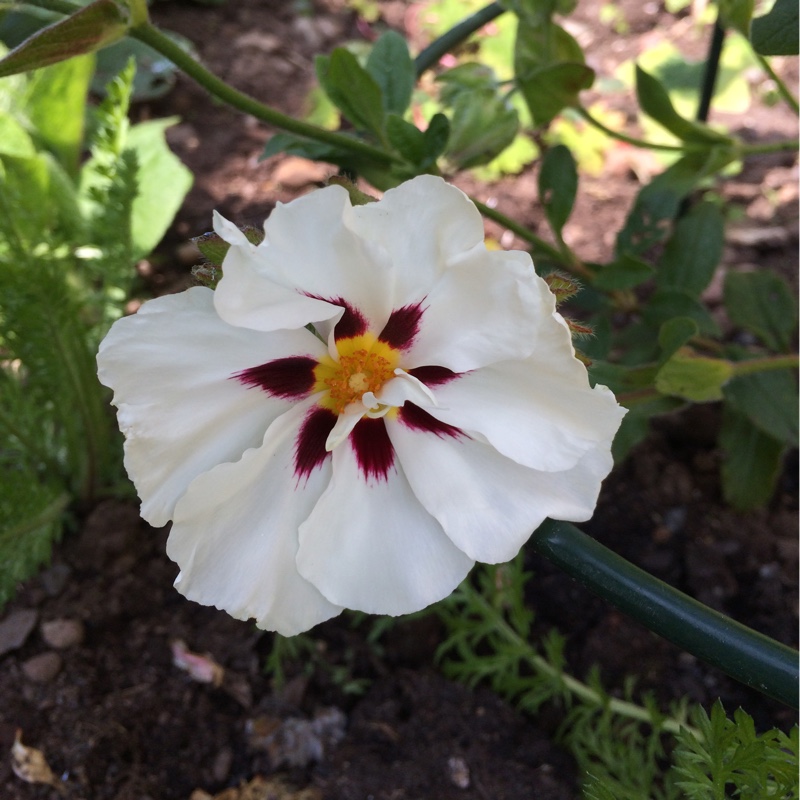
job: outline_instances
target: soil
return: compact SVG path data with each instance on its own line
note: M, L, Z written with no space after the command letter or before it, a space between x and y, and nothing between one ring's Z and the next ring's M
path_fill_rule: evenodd
M396 623L377 646L368 641L369 624L344 615L311 631L312 649L285 660L286 679L279 687L264 671L274 637L215 610L190 603L171 588L178 569L165 557L166 530L153 530L140 520L133 502L105 501L56 547L50 568L23 585L0 619L0 751L8 752L19 729L24 745L42 750L60 788L23 782L12 773L10 758L0 758L0 796L5 800L63 797L99 800L203 800L230 788L224 799L374 800L572 800L580 797L576 766L554 737L560 718L557 708L526 718L486 688L470 689L442 678L432 658L443 631L432 617ZM704 602L789 645L797 643L797 453L790 454L777 494L766 510L735 514L721 501L714 436L720 409L708 404L657 422L654 433L606 481L595 517L583 529L631 561ZM153 8L157 22L192 39L206 65L236 87L291 114L300 114L313 81L313 56L346 40L370 38L384 24L405 32L417 48L425 42L420 23L424 3L380 2L381 22L368 26L338 0L312 3L238 0L214 6L162 1ZM240 224L259 224L279 200L290 200L332 173L327 167L285 157L257 161L270 132L254 121L214 103L186 79L164 99L136 108L139 117L179 114L183 120L170 131L170 144L196 175L195 185L157 257L139 267L148 289L159 293L187 287L195 252L187 240L209 229L213 207ZM618 692L633 669L640 689L653 691L662 703L684 696L708 706L719 696L729 712L742 705L761 728L791 726L795 714L672 646L591 595L542 558L528 552L530 606L536 610L537 635L556 627L567 636L568 669L581 677L596 663L608 690ZM766 264L797 281L797 167L790 154L753 158L724 191L741 213L725 250L724 265ZM614 148L600 177L586 178L566 237L586 260L605 259L638 186L636 172L648 167L625 148ZM630 31L621 39L596 22L600 2L588 0L572 18L592 63L605 72L663 39L687 42L688 16L667 14L658 3L624 5ZM467 175L455 181L536 230L544 218L536 203L535 170L481 186ZM754 105L746 117L724 119L730 127L758 142L796 135L798 122L781 106ZM783 59L779 65L791 85L796 85L797 59ZM490 223L486 229L506 246L522 246ZM719 304L719 285L712 285L708 302ZM622 98L618 109L629 117L632 106Z

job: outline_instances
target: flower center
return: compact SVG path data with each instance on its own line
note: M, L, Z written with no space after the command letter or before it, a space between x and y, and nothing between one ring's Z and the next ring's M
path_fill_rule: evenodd
M370 334L366 334L337 341L339 360L336 361L329 356L322 357L314 370L315 383L313 391L328 391L320 402L322 406L340 415L348 405L362 401L363 395L368 392L377 394L386 382L394 377L394 370L398 367L400 352Z

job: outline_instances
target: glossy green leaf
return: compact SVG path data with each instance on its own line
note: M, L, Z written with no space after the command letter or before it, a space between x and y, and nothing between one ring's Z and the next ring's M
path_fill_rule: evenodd
M798 31L800 27L798 5L797 0L777 0L769 13L753 20L750 35L754 49L760 54L765 56L798 55Z
M358 62L355 56L346 49L338 46L329 56L317 56L315 63L318 78L322 87L330 99L356 128L371 132L380 138L383 134L384 120L383 99L381 89L375 80Z
M764 433L790 446L798 446L798 388L797 377L793 371L787 369L760 372L733 378L723 389L726 404L745 416Z
M192 183L192 174L171 151L166 142L164 133L166 129L177 122L177 117L147 121L131 127L127 137L126 149L132 149L137 156L139 190L132 207L131 229L134 257L140 258L150 253L160 241L178 210Z
M660 393L671 396L675 396L695 402L709 402L722 399L722 387L730 380L734 369L729 361L711 358L683 356L677 353L665 363L656 375L655 386Z
M38 71L33 75L25 103L25 109L42 143L57 156L69 173L77 173L80 153L84 136L84 118L87 95L94 67L94 55L85 55L52 65Z
M642 260L628 254L624 254L611 263L603 267L592 279L592 284L595 288L607 291L615 291L633 288L647 280L655 273L653 267Z
M390 30L384 33L377 41L371 51L366 64L366 70L372 77L380 88L383 102L383 107L386 112L402 115L409 106L415 82L415 69L405 39L395 31Z
M559 235L571 213L577 192L578 176L575 161L569 149L563 145L557 145L546 152L542 160L538 181L538 189L540 201L543 205L549 221L555 232Z
M458 168L463 169L488 163L513 142L519 127L519 121L517 111L491 90L460 94L456 99L450 124L450 134L447 144L446 155Z
M688 317L675 317L664 323L660 329L658 339L661 350L659 365L663 365L690 339L698 334L698 327L695 321Z
M797 302L786 282L776 274L766 271L744 273L729 273L726 277L724 287L724 301L727 312L732 322L758 336L767 346L776 351L785 351L789 349L797 323Z
M656 279L659 286L682 290L697 297L707 287L721 258L724 241L724 218L718 207L711 202L702 202L693 207L687 214L679 219L666 245L658 266Z
M764 433L746 416L733 409L726 403L724 407L719 442L724 454L721 472L723 493L726 501L736 509L741 511L754 509L767 503L772 497L783 463L785 448L781 442Z
M36 69L80 55L96 51L122 38L127 32L129 21L129 13L123 4L110 0L95 0L93 2L70 15L38 31L8 53L0 62L0 77Z
M716 144L723 142L731 142L730 138L716 132L702 124L687 120L678 114L673 105L668 93L660 81L636 65L636 93L642 111L683 141Z

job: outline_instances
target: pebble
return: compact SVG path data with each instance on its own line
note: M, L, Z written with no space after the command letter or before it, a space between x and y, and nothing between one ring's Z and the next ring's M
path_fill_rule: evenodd
M24 674L28 679L37 683L47 683L53 680L58 674L62 666L62 659L58 654L52 651L48 651L32 657L23 662L21 666Z
M55 619L41 624L40 632L47 645L55 649L64 649L81 644L84 640L85 632L83 624L80 620L72 619Z
M41 573L40 578L42 586L47 594L51 597L58 596L64 589L72 573L71 567L63 563L59 563L52 566Z
M0 656L22 646L35 626L38 618L38 612L33 609L20 609L10 613L7 618L0 623Z

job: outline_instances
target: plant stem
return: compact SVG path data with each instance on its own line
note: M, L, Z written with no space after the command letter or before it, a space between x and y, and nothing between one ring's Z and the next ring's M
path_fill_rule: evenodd
M696 116L698 122L707 122L716 83L725 35L725 31L718 18L714 25L708 53L705 64L701 89L701 93Z
M592 115L584 106L577 105L572 108L579 114L590 124L610 137L639 148L664 151L669 152L685 152L691 149L703 149L705 145L693 146L685 144L677 145L662 144L651 142L636 138L609 128Z
M445 55L466 39L473 33L506 11L499 2L493 2L456 25L423 49L415 59L415 68L417 79L424 72L432 67Z
M754 53L761 66L775 84L778 92L786 103L790 106L794 113L800 115L800 105L785 83L776 72L768 60L763 55L754 52Z
M733 373L734 377L738 377L761 372L787 368L796 369L800 366L800 357L796 354L790 354L786 355L780 355L757 359L750 359L733 363Z
M600 707L606 706L615 714L655 726L652 714L643 706L616 698L607 698L573 676L565 673L557 668L536 652L532 645L511 626L500 611L496 608L478 591L466 581L465 586L471 594L471 601L482 606L484 615L492 618L495 631L500 633L517 648L527 651L526 659L530 666L537 672L559 680L568 691L585 702ZM699 733L682 721L674 719L666 719L660 722L660 730L677 735L683 728L699 736Z
M791 648L750 629L711 609L645 572L611 551L569 523L546 520L529 540L533 548L598 595L651 630L739 681L792 707L798 707L798 654Z

